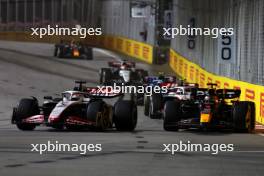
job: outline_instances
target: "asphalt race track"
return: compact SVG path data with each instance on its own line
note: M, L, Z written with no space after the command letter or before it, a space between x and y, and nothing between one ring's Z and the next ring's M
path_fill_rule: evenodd
M90 85L95 85L98 81L98 69L106 65L110 59L121 59L115 54L97 49L94 50L94 60L90 61L80 60L63 60L52 57L54 46L46 44L30 44L7 42L1 41L0 46L0 166L0 175L42 176L53 175L63 176L72 175L88 175L95 176L99 175L128 176L182 175L221 176L264 175L264 137L259 134L241 134L224 131L203 132L195 130L186 130L178 132L164 132L162 126L162 120L151 120L143 115L143 108L139 107L138 111L139 121L135 132L117 132L113 130L102 132L85 131L81 132L58 131L44 127L37 127L35 131L29 132L19 131L15 126L10 124L12 109L21 97L36 96L41 102L44 95L58 96L64 90L72 88L75 79L86 79ZM31 151L31 144L47 144L47 141L72 144L102 144L102 152L89 152L85 155L81 155L77 152L52 152L41 154ZM221 152L215 155L208 152L178 152L173 155L163 151L163 144L177 144L181 141L202 144L234 144L234 152ZM170 72L167 66L151 66L138 62L139 67L147 69L152 72L163 71Z

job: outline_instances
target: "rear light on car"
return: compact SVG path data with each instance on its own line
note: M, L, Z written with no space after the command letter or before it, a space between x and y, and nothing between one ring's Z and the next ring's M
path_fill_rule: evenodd
M79 57L80 55L79 50L75 49L73 51L73 56L75 57Z
M211 109L211 105L210 104L206 104L205 107L205 109Z
M210 122L211 116L211 115L206 113L202 113L200 119L200 123L206 123Z

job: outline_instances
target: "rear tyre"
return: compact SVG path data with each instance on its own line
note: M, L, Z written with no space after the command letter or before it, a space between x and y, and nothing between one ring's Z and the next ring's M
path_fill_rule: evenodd
M58 50L58 46L55 45L54 53L54 57L57 57Z
M100 74L100 81L99 79L100 83L100 84L109 83L110 82L112 73L110 69L108 68L102 68Z
M233 109L233 122L234 130L237 132L251 132L254 130L255 126L255 104L252 102L246 101L242 101L234 104Z
M251 131L249 132L251 132L256 129L255 128L256 123L255 125L256 117L255 119L256 115L255 108L255 103L253 102L249 102L249 103L251 110L251 116L252 118L250 120L250 127Z
M160 94L152 94L150 98L149 109L149 117L152 119L157 119L162 117L161 113L160 112L161 108L162 110L162 95Z
M86 60L93 60L93 49L89 47L87 47L86 50Z
M32 99L26 98L25 99L21 99L16 109L15 113L15 117L16 124L18 128L18 129L26 131L30 131L35 129L36 125L34 124L22 123L22 120L29 117L36 115L38 115L40 112L38 105L38 103L36 99Z
M144 71L141 72L141 79L144 80L144 78L148 76L148 72L144 70Z
M63 49L64 48L60 47L58 49L57 57L59 58L63 58L63 50L62 52Z
M165 103L164 110L164 117L163 126L164 130L169 131L178 131L179 128L177 123L180 121L181 110L180 109L180 102L174 101L168 101Z
M148 75L148 72L145 70L136 70L136 75L139 81L143 81L145 77L149 76Z
M149 112L150 102L150 97L145 95L144 96L144 114L145 116L149 116Z
M132 131L136 128L137 122L137 108L136 104L132 101L128 100L121 100L117 102L114 107L114 120L115 126L118 131Z
M144 94L138 93L137 95L137 99L136 99L138 107L139 106L143 106L144 104Z

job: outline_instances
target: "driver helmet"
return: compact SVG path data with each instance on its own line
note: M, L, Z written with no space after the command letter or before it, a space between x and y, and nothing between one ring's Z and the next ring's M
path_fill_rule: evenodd
M126 69L128 65L127 64L126 62L122 62L121 67L119 67L123 70Z
M169 77L168 80L168 82L173 83L174 82L174 78L173 77Z
M127 67L125 65L121 65L120 69L123 70Z
M158 75L158 79L163 80L165 79L164 72L159 72Z

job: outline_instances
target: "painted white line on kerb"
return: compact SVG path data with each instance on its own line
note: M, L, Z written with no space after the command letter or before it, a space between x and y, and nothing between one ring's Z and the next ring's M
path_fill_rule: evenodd
M103 50L104 49L95 48L95 50L109 56L115 59L116 60L121 61L122 60L121 57L117 56L119 55L114 54L109 51Z
M231 152L242 153L264 153L264 151L233 151Z
M264 134L262 133L256 133L259 135L264 137Z

